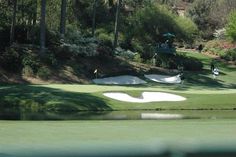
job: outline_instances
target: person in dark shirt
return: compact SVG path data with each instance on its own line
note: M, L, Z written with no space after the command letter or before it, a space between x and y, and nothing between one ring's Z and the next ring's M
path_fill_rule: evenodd
M203 45L201 43L198 47L199 54L200 52L201 54L201 52L203 49Z
M210 67L211 65L211 72L212 70L212 73L215 68L214 60L213 62L212 60Z

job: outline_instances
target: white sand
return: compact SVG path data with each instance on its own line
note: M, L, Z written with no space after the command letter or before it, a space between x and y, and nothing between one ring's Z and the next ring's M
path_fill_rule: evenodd
M143 92L141 97L139 98L133 97L125 93L113 92L109 93L104 93L103 95L110 98L117 100L126 102L141 103L155 102L166 101L183 101L187 99L184 97L172 94L160 92Z
M125 85L130 84L134 85L137 84L143 84L147 83L146 81L142 80L137 77L128 75L122 75L124 76L110 77L99 79L93 79L93 82L97 84L110 84Z
M171 114L157 113L141 113L141 118L144 119L182 119L183 117L183 115L179 114Z
M173 76L161 75L152 74L148 75L145 75L145 77L153 81L161 83L165 83L176 84L181 83L181 79L179 75Z

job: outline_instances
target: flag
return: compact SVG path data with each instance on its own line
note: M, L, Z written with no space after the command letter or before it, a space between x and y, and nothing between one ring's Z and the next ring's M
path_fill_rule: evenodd
M97 69L95 69L94 74L98 73L97 72Z

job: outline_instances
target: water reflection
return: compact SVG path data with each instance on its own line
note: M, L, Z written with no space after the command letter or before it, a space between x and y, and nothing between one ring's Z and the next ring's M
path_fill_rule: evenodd
M143 115L152 115L154 118L151 117L147 119L174 119L176 118L163 118L163 115L181 115L182 119L232 119L236 119L236 111L234 110L202 110L204 111L194 110L180 111L176 110L156 111L141 110L135 111L104 111L88 112L82 111L84 112L68 113L61 113L49 112L41 111L37 112L21 111L4 110L0 111L0 120L142 120ZM162 115L162 118L158 118L158 115ZM179 117L176 119L180 119Z

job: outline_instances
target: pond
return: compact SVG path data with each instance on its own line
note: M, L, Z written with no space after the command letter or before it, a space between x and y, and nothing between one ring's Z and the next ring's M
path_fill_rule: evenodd
M236 111L234 110L166 110L162 111L148 110L139 110L135 111L131 110L133 111L102 111L86 112L86 111L74 113L70 113L36 112L29 112L23 111L25 112L13 111L0 111L0 120L150 120L157 119L155 120L184 119L236 119Z

